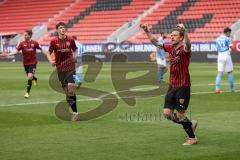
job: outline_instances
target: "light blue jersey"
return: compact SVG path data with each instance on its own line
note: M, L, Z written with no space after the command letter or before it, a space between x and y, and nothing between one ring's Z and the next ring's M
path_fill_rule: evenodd
M78 49L77 56L78 57L82 57L83 53L83 46L80 42L76 41L75 42Z
M161 54L163 57L166 57L166 51L165 53L164 49L161 49L157 51L156 58L160 58ZM165 42L161 36L158 40L159 42L164 43Z
M162 81L164 77L163 76L166 70L166 51L165 53L164 49L159 49L161 50L157 50L156 55L156 61L158 65L157 75L158 79L158 81ZM164 44L164 40L161 36L158 40L159 42Z
M230 53L231 49L230 47L232 46L231 38L226 36L227 35L220 35L216 40L216 47L218 51L218 73L216 77L216 93L220 93L220 85L221 79L223 72L227 72L228 73L228 77L230 85L230 88L233 93L234 91L234 83L232 71L233 71L233 66L231 57Z
M83 51L83 46L80 42L76 41L75 42L75 43L78 49L77 56L76 72L76 76L75 74L74 77L75 83L79 84L82 83L83 73L82 58L84 50Z
M78 49L77 54L77 62L78 64L82 64L83 48L83 46L80 42L76 41L75 42Z
M232 45L231 38L224 35L219 36L216 40L216 46L218 53L224 52L223 53L228 51L230 54L230 48Z

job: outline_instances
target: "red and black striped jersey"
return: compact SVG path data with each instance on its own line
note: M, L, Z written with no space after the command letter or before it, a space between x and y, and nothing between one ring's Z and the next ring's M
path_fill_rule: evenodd
M42 49L39 44L39 43L33 40L25 41L27 40L20 42L17 46L16 48L19 52L20 50L22 51L23 59L23 63L24 65L37 64L36 49L42 50Z
M61 39L58 37L53 38L50 43L49 51L50 53L54 52L55 54L55 58L57 69L58 71L63 72L69 71L75 68L74 55L74 53L77 48L75 42L71 37L67 36L66 35L65 39Z
M170 72L170 76L169 81L171 86L172 85L174 87L186 87L191 86L191 82L190 78L189 69L190 59L192 55L192 51L190 50L189 52L185 52L184 47L184 45L181 46L175 49L173 45L164 44L163 47L164 50L169 53Z

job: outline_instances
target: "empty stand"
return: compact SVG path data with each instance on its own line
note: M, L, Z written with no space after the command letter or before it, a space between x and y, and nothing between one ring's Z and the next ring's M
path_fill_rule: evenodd
M240 1L226 0L214 0L210 1L204 0L176 0L178 1L165 0L163 4L161 5L150 14L142 20L142 23L146 23L150 24L152 32L157 36L159 36L160 32L164 32L171 33L171 29L178 23L183 23L188 29L190 37L192 41L211 41L215 38L222 32L223 28L229 26L236 21L240 14L240 11L236 9L240 6ZM135 42L146 42L148 41L145 35L142 31L130 39Z
M0 27L0 32L20 32L33 27L40 23L45 23L50 31L39 40L47 45L55 31L55 24L61 21L66 23L68 27L68 34L77 36L79 41L83 43L99 43L107 40L107 37L125 23L131 21L155 4L157 0L60 0L43 1L33 0L7 0L0 4L1 8L0 13L1 22ZM224 27L229 26L235 22L240 15L240 10L236 9L240 7L240 1L230 0L175 0L162 0L163 2L149 14L143 18L141 23L148 23L155 36L159 36L160 32L165 32L170 33L173 27L178 23L184 23L188 29L190 37L192 41L211 41L221 33ZM142 30L129 40L135 42L149 42Z
M83 43L98 43L106 40L108 36L122 25L127 22L132 20L142 13L156 2L156 0L147 0L149 1L141 0L95 0L82 0L81 3L75 3L74 7L70 7L72 15L70 15L70 10L65 16L69 15L68 17L72 16L72 19L65 19L68 23L68 34L77 36L79 41ZM42 43L48 43L49 39L46 35Z
M49 19L52 18L62 10L66 7L70 5L70 3L74 2L74 0L60 0L62 1L57 0L45 1L46 0L41 1L35 0L9 0L1 4L0 17L1 20L0 29L1 32L21 32L25 30L26 29L30 29L34 27L36 25L40 23L44 23L48 22Z

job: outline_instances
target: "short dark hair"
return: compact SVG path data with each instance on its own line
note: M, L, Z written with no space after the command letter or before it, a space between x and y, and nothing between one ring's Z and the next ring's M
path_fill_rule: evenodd
M25 30L25 31L28 35L32 36L33 33L32 30Z
M57 29L61 26L67 27L65 26L67 25L63 22L58 22L60 23L56 24L56 29Z
M224 28L224 33L227 33L232 31L229 27L225 27L227 28Z
M77 36L75 35L74 35L71 37L75 40L77 40Z
M166 39L167 37L165 32L161 32L160 34L163 39Z

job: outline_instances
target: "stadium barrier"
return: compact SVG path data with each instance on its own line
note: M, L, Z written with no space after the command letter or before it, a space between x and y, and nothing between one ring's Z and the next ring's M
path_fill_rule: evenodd
M156 51L156 47L154 46L150 43L132 43L125 41L125 42L118 44L114 43L94 44L84 44L84 54L87 55L93 55L99 60L106 61L110 61L113 54L125 54L128 56L128 60L131 61L154 61L155 59L154 54ZM192 49L193 53L191 62L216 62L217 58L217 52L216 47L214 42L193 42L192 45ZM239 62L240 60L240 55L236 52L240 52L240 41L234 41L233 45L238 50L233 52L232 56L233 62ZM12 45L5 45L4 47L4 51L6 52L10 52L14 50L16 46ZM46 59L44 55L38 53L38 57L39 61L45 61ZM17 61L21 60L21 56L20 54L15 57L16 62ZM48 50L48 45L42 45L43 49ZM0 60L3 61L3 59Z

